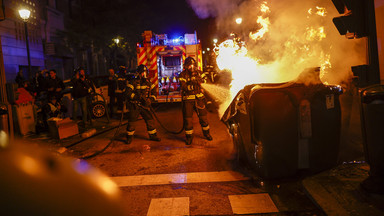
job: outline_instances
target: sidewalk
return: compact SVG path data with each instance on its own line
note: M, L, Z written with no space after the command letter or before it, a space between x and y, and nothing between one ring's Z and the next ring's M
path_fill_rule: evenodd
M308 194L318 206L322 208L327 215L336 215L340 216L347 215L370 215L368 216L384 215L384 195L370 194L361 189L360 184L362 181L368 177L369 165L363 161L356 161L352 163L343 164L335 168L307 178L302 181L304 187Z
M21 137L16 136L14 140L21 140L25 142L32 142L42 146L46 148L50 151L55 152L62 154L70 147L75 144L83 141L90 138L83 135L83 133L89 132L91 130L96 129L96 133L95 133L90 137L96 136L107 131L115 129L119 126L120 118L110 118L109 123L105 117L100 119L93 119L92 126L82 127L79 124L79 134L66 138L60 140L52 138L48 132L37 134L29 134L25 136ZM128 121L123 118L122 125ZM126 126L121 126L124 127Z

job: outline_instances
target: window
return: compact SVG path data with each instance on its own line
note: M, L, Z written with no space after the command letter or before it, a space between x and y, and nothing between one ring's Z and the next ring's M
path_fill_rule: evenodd
M169 67L177 66L181 65L181 60L180 56L165 56L164 59L164 66Z

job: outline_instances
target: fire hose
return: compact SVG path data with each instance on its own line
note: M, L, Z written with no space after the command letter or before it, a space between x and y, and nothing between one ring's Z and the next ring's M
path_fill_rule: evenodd
M120 129L120 128L123 124L122 123L124 114L122 111L120 121L119 120L119 125L118 125L113 137L112 137L110 141L102 150L98 151L93 154L79 158L82 159L88 159L93 157L103 152L112 144L115 139L117 134ZM67 146L65 147L68 148L69 148L82 142L92 137L94 137L107 131L109 131L110 130L106 130L88 137L85 139L81 139L83 140L78 141ZM107 112L108 123L109 121L108 113ZM115 128L117 127L114 127L111 129ZM108 110L106 111L108 112Z
M98 155L102 153L107 149L108 149L115 139L122 124L124 113L122 112L118 127L117 128L113 136L108 144L102 149L101 150L94 153L93 154L81 157L80 159L85 159L83 160L89 159ZM149 110L150 112L158 122L163 129L170 133L177 134L181 133L184 129L184 127L182 127L180 131L176 132L169 130L164 126L158 118L153 109L152 106L148 107L145 107L141 105L139 105L141 108ZM80 141L67 146L67 148L71 147L85 140L86 139L84 139ZM96 136L98 134L88 137L89 138Z
M112 144L115 139L117 134L118 134L118 130L119 132L121 125L122 127L122 123L124 114L122 111L121 116L119 123L119 124L113 136L110 141L103 149L92 154L87 156L82 157L79 159L85 159L83 160L89 159L98 155L102 153ZM93 137L92 135L91 137ZM83 139L82 141L84 141ZM72 144L71 146L73 146Z
M183 121L183 125L181 129L177 131L173 131L164 126L157 116L156 113L152 107L153 106L146 107L139 104L137 105L144 109L148 110L154 118L165 131L169 133L176 134L180 134L184 129L184 123ZM183 107L183 102L182 105ZM184 122L184 117L183 120Z
M93 154L81 157L80 159L85 159L83 160L89 159L98 155L102 153L112 144L115 139L122 124L124 114L122 111L121 116L119 123L115 132L109 143L102 149L101 150L94 153ZM156 113L152 107L153 106L146 107L140 104L137 105L141 107L142 108L148 110L151 114L156 120L159 124L166 132L174 134L180 134L184 129L184 117L183 120L183 125L181 129L177 131L174 131L170 130L164 126L157 116ZM85 140L86 139L84 139L80 141L75 143L68 146L66 147L68 148L73 146ZM200 107L198 107L196 101L195 103L197 112ZM94 135L87 138L90 138L95 136L99 134L96 134ZM184 106L183 102L182 105L183 106ZM100 134L104 132L99 133Z

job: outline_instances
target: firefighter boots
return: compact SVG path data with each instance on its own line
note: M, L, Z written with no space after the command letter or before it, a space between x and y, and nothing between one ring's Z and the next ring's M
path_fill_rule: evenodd
M126 144L130 144L131 143L133 139L133 135L126 135L127 141L126 139Z
M149 134L149 136L150 140L155 141L161 141L161 140L157 135L157 133L153 133L155 134Z
M187 145L191 145L192 144L193 136L194 135L191 135L187 134L186 137L186 142L185 140L186 144Z
M209 130L203 130L203 133L206 139L210 141L213 140L212 136L210 134Z

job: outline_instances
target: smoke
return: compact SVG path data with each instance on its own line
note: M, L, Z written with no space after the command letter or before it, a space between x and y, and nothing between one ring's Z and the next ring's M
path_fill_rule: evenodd
M209 17L220 17L226 14L229 14L233 8L236 8L238 3L242 1L240 0L187 0L187 1L195 12L198 17L202 19L205 19Z
M357 39L349 40L339 34L332 21L333 17L340 16L334 6L331 0L310 0L306 1L298 0L271 0L267 1L255 0L236 1L226 0L187 0L195 11L202 19L211 16L216 18L218 34L227 35L234 33L244 41L247 47L249 56L257 61L259 70L266 74L275 74L261 80L255 80L254 83L263 82L276 82L276 78L279 77L279 82L292 80L298 77L300 73L310 68L321 67L321 81L331 84L338 84L349 83L352 75L351 66L366 64L366 39ZM262 26L257 21L259 17L268 18L269 25L268 30L259 40L250 39L249 32L254 33L261 30ZM260 79L260 75L256 75L256 71L246 71L245 79L239 82L252 82L252 78ZM243 21L240 26L233 21L238 17L242 17ZM262 11L262 5L266 3L270 11ZM221 38L222 42L227 38Z
M293 1L276 1L268 1L271 11L269 18L271 23L269 32L259 41L246 40L249 46L248 49L252 51L252 55L260 58L262 63L276 66L271 68L278 71L279 75L288 79L297 77L300 73L308 68L318 67L322 67L321 80L332 84L340 84L347 81L351 74L350 66L365 63L365 41L360 39L356 40L349 40L339 34L332 21L333 17L340 16L334 7L331 0ZM319 7L326 10L325 16L320 16L315 13L319 11ZM319 29L323 29L324 35L320 34ZM311 15L308 10L312 11Z

